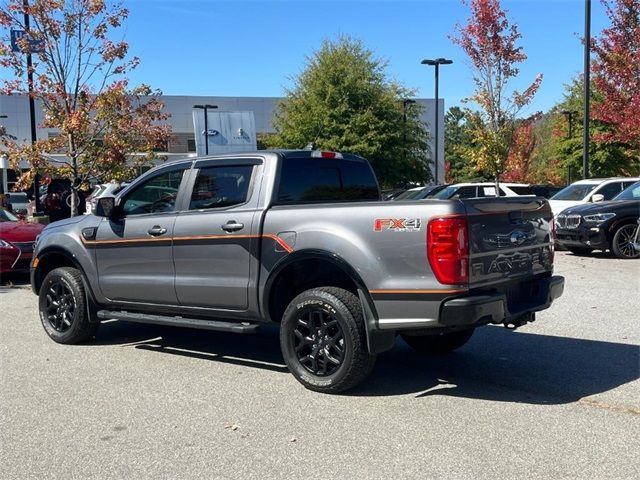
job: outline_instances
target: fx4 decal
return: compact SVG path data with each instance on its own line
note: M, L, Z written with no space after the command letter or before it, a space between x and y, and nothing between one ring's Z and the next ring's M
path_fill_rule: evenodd
M419 231L421 228L421 222L420 218L400 218L396 219L386 218L374 220L374 231L379 232L384 230L403 231Z

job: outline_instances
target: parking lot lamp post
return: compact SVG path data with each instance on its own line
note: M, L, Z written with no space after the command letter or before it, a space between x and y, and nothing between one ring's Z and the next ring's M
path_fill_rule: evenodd
M562 110L561 113L567 117L568 125L568 131L567 138L569 139L573 137L573 121L574 117L579 113L573 110ZM572 167L573 166L569 165L567 174L568 176L567 180L568 184L572 184Z
M205 104L203 105L194 105L193 108L200 109L204 110L204 127L205 149L205 155L209 155L208 138L209 134L208 127L208 109L216 109L219 107L216 105Z
M403 109L403 160L407 161L406 160L407 154L407 134L406 130L407 122L407 106L416 103L416 101L411 99L402 99Z
M574 116L578 113L577 111L569 110L564 110L560 112L567 117L568 125L568 133L567 138L572 138L573 136L573 122Z
M442 58L437 58L435 59L426 59L422 60L421 64L435 67L435 140L434 144L435 152L433 156L435 160L434 165L434 170L435 184L438 184L439 138L439 66L452 64L453 60Z
M31 48L31 42L29 42L29 47L26 53L27 72L28 94L29 105L30 125L31 141L32 145L36 143L37 137L35 115L35 105L33 91L33 72ZM33 183L34 197L34 214L40 214L41 210L39 189L40 185L40 175L36 172ZM29 35L30 29L29 4L28 0L23 0L24 14L24 26L26 34Z
M591 43L591 0L585 0L584 53L584 83L583 100L584 104L583 133L583 179L589 178L589 151L590 137L589 133L590 121L590 65Z

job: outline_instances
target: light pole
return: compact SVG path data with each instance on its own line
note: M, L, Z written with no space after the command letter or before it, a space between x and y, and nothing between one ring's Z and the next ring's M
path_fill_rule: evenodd
M416 103L416 101L411 99L402 99L403 109L403 160L407 161L406 160L407 155L407 149L406 145L407 141L407 134L406 130L407 120L407 106Z
M216 109L219 107L216 105L205 104L203 105L194 105L193 108L200 109L204 110L204 126L205 148L205 155L209 155L208 138L209 134L208 129L208 114L207 116L208 109Z
M578 111L568 110L562 110L561 113L567 117L568 123L568 133L567 138L569 139L573 137L573 122L574 116L578 114ZM568 167L568 176L567 180L568 184L572 184L572 167L570 164Z
M452 64L453 60L442 58L438 58L434 59L426 59L422 60L421 64L435 67L435 140L434 144L435 150L434 174L435 178L435 184L438 184L438 173L439 151L439 66Z
M577 111L569 110L562 110L561 113L567 117L568 123L568 133L567 138L572 138L573 136L573 120L574 116L578 113Z
M9 167L8 157L4 153L0 153L0 194L5 195L7 188L7 178L6 172ZM6 115L0 115L0 119L5 119L9 117ZM2 134L4 127L0 124L0 134Z
M33 75L32 56L31 52L32 44L29 36L29 47L26 53L27 73L29 105L30 121L31 141L32 145L36 143L37 137L35 117L35 105L33 91ZM34 195L34 214L39 214L41 211L39 187L40 187L40 175L36 172L33 183ZM25 33L28 37L30 34L30 18L28 13L29 9L29 4L28 0L23 0L24 14L24 23Z
M591 42L590 32L591 30L591 0L585 0L585 18L584 59L584 100L583 137L583 179L589 178L589 148L590 138L589 134L590 114L590 64Z

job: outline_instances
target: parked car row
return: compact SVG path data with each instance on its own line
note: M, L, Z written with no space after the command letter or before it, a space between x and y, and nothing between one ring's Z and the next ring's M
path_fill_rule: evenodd
M621 181L617 179L613 181L606 181L603 185L583 182L570 192L576 192L578 187L581 193L587 188L604 193L592 193L590 202L575 205L561 211L556 217L556 241L558 245L577 254L588 254L595 250L610 250L613 255L621 259L640 258L640 251L635 240L638 229L638 220L640 216L640 181L631 184L624 190L616 195L609 201L604 201L598 197L592 198L597 195L602 196L620 185L629 184L628 179ZM553 199L549 202L553 205Z
M611 200L617 195L636 182L640 180L640 178L608 178L604 179L588 179L578 181L568 186L557 193L550 199L550 204L555 216L564 210L577 205Z
M491 197L532 196L550 197L549 203L554 214L557 230L556 244L576 254L587 254L595 250L608 250L618 258L640 258L640 249L634 239L638 233L638 220L640 216L640 178L619 178L608 178L580 180L564 188L545 185L533 185L513 183L500 183L498 193L494 182L473 182L450 185L436 185L417 187L400 192L395 191L387 198L396 201L419 200L427 198L444 200Z
M503 196L523 196L521 195L538 196L549 198L563 188L549 185L533 185L518 183L505 183L501 182L499 185L499 195L496 195L496 188L494 182L469 182L465 183L433 185L416 187L405 190L391 190L382 195L384 200L404 201L409 200L419 200L428 198L441 199L472 198L477 198Z

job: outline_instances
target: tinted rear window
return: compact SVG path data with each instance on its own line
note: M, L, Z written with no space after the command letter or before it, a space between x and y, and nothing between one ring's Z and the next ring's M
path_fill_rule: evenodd
M279 187L275 203L282 204L366 201L375 201L381 199L376 179L368 163L361 161L309 158L286 158L282 161Z
M510 186L508 188L518 195L535 195L535 194L531 187L527 186Z

